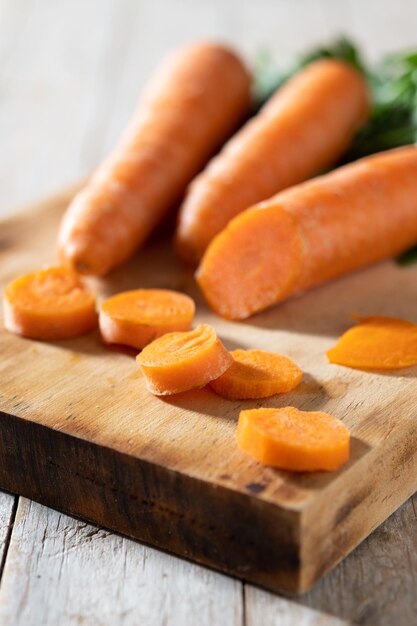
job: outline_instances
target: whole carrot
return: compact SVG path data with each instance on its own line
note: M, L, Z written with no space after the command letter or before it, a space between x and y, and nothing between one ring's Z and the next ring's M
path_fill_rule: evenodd
M197 263L214 236L223 229L234 216L256 203L269 197L281 190L305 180L331 164L347 149L357 129L365 122L369 112L369 97L366 82L356 70L341 61L321 60L313 63L297 75L275 94L265 107L236 134L193 182L181 208L177 232L177 249L180 256L187 261Z
M208 302L217 313L229 319L243 319L312 286L399 253L417 242L417 147L410 146L371 156L285 191L237 216L211 243L198 270L198 282Z
M142 97L135 115L120 142L108 159L98 169L84 190L75 197L65 215L60 229L58 247L63 261L82 273L103 275L132 255L175 203L179 201L187 185L219 146L225 141L248 113L250 106L250 78L240 59L229 48L210 43L201 43L183 47L168 58L159 69Z

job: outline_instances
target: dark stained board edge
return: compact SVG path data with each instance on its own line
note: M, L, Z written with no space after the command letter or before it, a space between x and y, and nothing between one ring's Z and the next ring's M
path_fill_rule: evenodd
M241 494L223 487L210 484L157 465L8 414L0 412L0 488L32 499L43 504L183 557L245 580L254 582L272 590L283 590L293 593L299 592L300 574L300 557L299 514L274 507L250 495Z

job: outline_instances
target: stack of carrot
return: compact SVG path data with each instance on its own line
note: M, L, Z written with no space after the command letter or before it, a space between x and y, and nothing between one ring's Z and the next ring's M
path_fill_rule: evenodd
M229 319L242 319L317 284L401 252L417 242L417 147L411 146L373 156L307 181L338 161L370 114L370 96L365 78L349 64L329 59L313 62L277 91L256 116L251 117L251 77L240 57L230 49L210 42L183 47L164 62L142 97L133 120L113 153L101 164L85 188L71 202L61 224L57 245L62 265L17 279L5 290L5 328L31 338L62 339L89 331L99 323L104 343L123 343L142 350L137 359L153 394L171 394L206 385L227 399L259 398L291 390L301 381L301 370L286 357L255 350L228 352L212 328L203 324L192 330L195 305L188 296L167 290L139 290L118 294L103 303L97 318L94 296L79 279L79 274L105 275L132 255L181 200L174 246L186 263L199 264L195 277L213 311ZM347 459L349 436L343 424L324 414L308 414L289 408L241 412L238 431L239 445L263 462L292 470L335 469ZM415 346L401 359L385 361L410 364L416 356ZM343 363L340 350L332 350L329 359ZM356 344L350 363L362 363Z

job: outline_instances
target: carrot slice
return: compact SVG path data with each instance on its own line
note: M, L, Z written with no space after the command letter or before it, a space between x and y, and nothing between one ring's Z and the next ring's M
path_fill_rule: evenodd
M11 332L30 338L42 340L55 340L79 336L97 327L97 315L95 307L95 295L81 281L77 274L72 271L62 267L52 267L22 276L14 280L6 287L3 300L4 308L4 327Z
M305 180L336 161L348 147L356 131L366 120L369 114L369 91L365 79L349 65L337 60L325 59L312 63L276 92L263 109L232 137L222 150L192 182L180 211L177 234L177 251L187 262L198 263L210 241L239 213L280 191Z
M167 333L147 346L137 357L137 361L144 374L151 393L158 395L168 395L204 386L214 379L222 375L233 363L233 359L222 343L217 337L214 329L208 325L202 324L195 329L187 332Z
M105 342L111 344L122 344L141 349L159 337L169 332L190 330L195 312L195 303L189 296L172 290L156 289L140 289L119 293L109 298L102 303L99 316L99 324L102 337Z
M385 370L405 368L417 364L417 325L408 321L382 316L358 317L359 325L350 329L344 333L335 346L326 352L328 359L332 363L360 369L380 369Z
M245 410L240 413L237 431L237 438L239 446L263 464L289 470L300 471L334 470L341 466L349 458L349 449L350 435L348 430L341 421L323 412L313 412L301 411L293 407Z
M198 282L208 302L217 313L229 319L243 319L306 289L351 271L400 253L417 242L417 147L407 146L365 158L282 192L238 215L213 239L204 256L197 273Z
M192 179L251 111L250 76L239 56L226 46L207 41L180 47L160 67L143 94L135 114L119 143L110 155L99 167L85 188L72 201L61 224L58 245L63 262L86 274L103 275L129 258L157 226L177 204Z
M259 350L247 350L237 349L230 353L234 360L230 368L218 378L210 382L210 387L218 394L228 399L253 399L267 397L280 393L288 392L295 388L300 382L302 377L302 371L296 364L287 357L282 355Z

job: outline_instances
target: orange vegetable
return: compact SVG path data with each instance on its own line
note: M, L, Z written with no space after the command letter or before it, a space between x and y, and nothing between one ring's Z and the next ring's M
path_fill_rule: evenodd
M166 334L145 347L143 351L137 356L137 361L145 376L149 390L155 395L168 395L204 386L214 379L222 375L232 363L233 359L216 335L214 329L208 325L202 324L195 329L187 332L179 332Z
M172 290L156 289L140 289L119 293L109 298L103 302L100 309L99 320L100 329L103 340L107 343L124 344L140 349L164 334L176 331L185 331L191 328L195 310L195 303L189 296Z
M302 371L295 363L285 356L259 350L247 350L237 349L230 353L233 358L233 364L224 374L210 383L210 387L218 394L229 399L251 399L267 397L280 393L288 392L295 388L300 382L302 377Z
M359 325L348 330L339 340L336 346L326 352L328 360L332 363L360 369L378 369L385 370L405 368L417 364L417 325L407 321L388 317L376 316L358 318Z
M74 272L62 267L52 267L22 276L14 280L6 287L3 300L4 308L4 327L11 332L35 339L44 340L55 340L78 336L94 329L97 325L97 314L95 308L95 296L80 280Z
M263 464L284 469L298 471L335 470L345 463L349 457L349 449L350 435L348 430L341 421L323 412L313 412L301 411L293 407L245 410L240 413L237 431L237 439L240 447Z
M189 262L198 263L209 243L238 213L284 189L308 178L335 162L348 147L356 131L367 119L369 112L369 97L367 85L363 77L350 66L340 61L332 60L321 60L313 63L299 73L275 94L257 116L253 118L235 135L192 183L181 210L177 234L177 249L180 256Z
M239 58L228 48L210 43L200 43L183 47L168 58L158 71L142 98L136 113L120 142L108 159L102 163L84 190L75 197L63 219L58 242L61 259L81 273L104 275L131 256L180 199L190 181L248 113L250 108L250 76Z
M218 314L231 319L243 319L314 285L399 253L417 242L417 148L413 146L389 151L366 158L285 191L237 216L212 242L206 252L197 274L199 284L208 302Z

